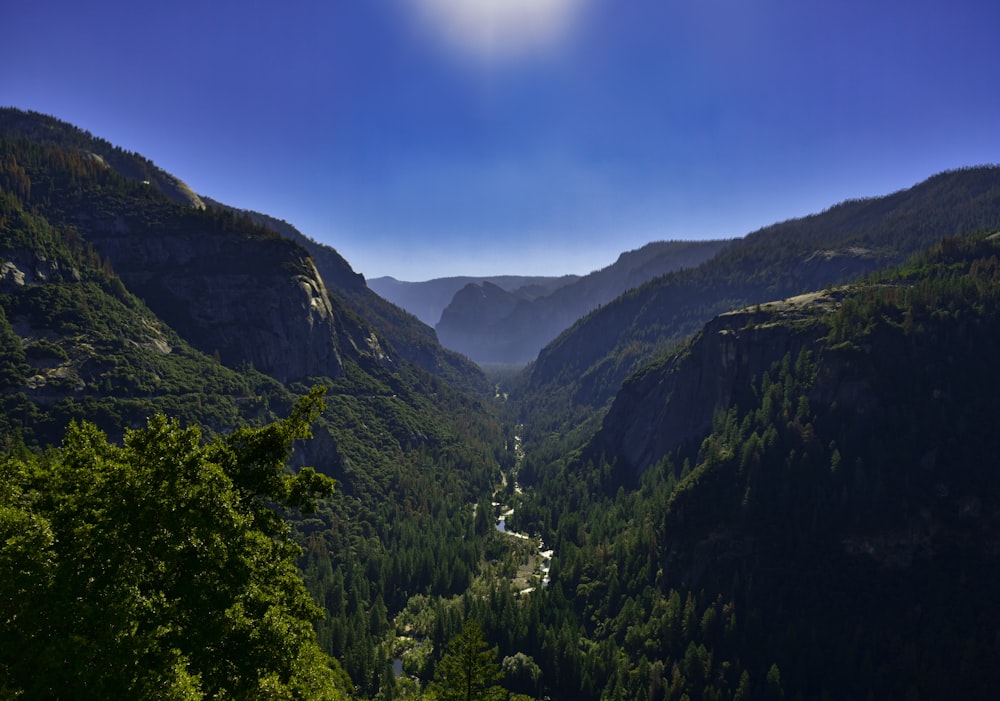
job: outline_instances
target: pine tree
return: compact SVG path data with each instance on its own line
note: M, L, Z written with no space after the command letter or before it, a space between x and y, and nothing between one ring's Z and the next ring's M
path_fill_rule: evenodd
M507 694L497 683L502 675L497 659L497 648L489 648L478 624L469 619L459 634L449 642L448 651L437 666L434 680L429 687L432 698L442 701L501 701Z

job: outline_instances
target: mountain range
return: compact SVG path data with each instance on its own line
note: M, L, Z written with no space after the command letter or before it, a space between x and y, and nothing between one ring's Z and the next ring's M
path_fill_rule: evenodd
M366 282L372 290L385 299L415 315L432 328L440 321L442 313L459 291L468 285L481 285L488 283L508 292L527 298L542 296L578 279L575 274L557 277L502 275L481 277L460 276L440 278L417 282L401 281L388 276L370 279Z
M480 364L521 366L534 359L541 348L586 313L657 276L682 268L695 267L717 253L728 242L718 241L651 242L637 250L622 253L614 263L584 276L538 277L500 276L478 278L466 277L441 278L422 282L403 282L390 278L376 278L368 283L374 291L435 327L440 343Z
M1000 227L1000 167L964 168L940 174L910 188L886 196L846 201L818 214L775 224L736 240L703 265L658 277L582 318L541 351L527 373L526 400L540 407L550 402L568 402L598 410L605 406L628 376L698 330L716 315L751 305L787 298L840 284L900 262L932 246L945 235L968 234Z
M436 328L441 344L460 352L482 364L522 365L534 359L540 350L583 315L657 276L684 268L693 268L714 256L728 242L718 241L694 242L652 242L637 250L622 253L615 263L553 289L547 294L540 293L537 286L519 288L509 292L485 280L480 284L470 283L457 292L443 312Z
M262 213L235 209L191 189L147 160L50 116L0 108L0 568L0 695L99 698L103 688L131 698L262 697L264 689L297 689L300 698L425 698L440 686L469 621L483 634L482 677L501 698L983 698L1000 683L995 661L1000 609L992 601L1000 548L995 352L1000 320L1000 167L951 170L890 195L846 202L727 241L654 243L587 277L432 281L409 292L438 294L438 329L380 296L335 250ZM162 466L163 455L245 455L287 448L272 438L323 391L326 409L312 416L312 439L295 443L286 468L307 483L309 464L337 486L309 509L253 512L271 535L285 533L307 601L280 598L298 590L286 581L265 611L259 588L225 600L238 573L210 568L243 546L211 530L226 519L198 519L200 530L171 534L173 518L220 485L247 485L258 467L226 463L196 490L174 480L153 523L128 499L149 497L146 482L111 468L140 441L161 461L149 467L189 479L194 458ZM303 638L315 638L314 669L331 670L321 686L300 666L264 673ZM532 362L496 384L465 355L481 362ZM91 538L115 531L115 513L150 542ZM206 452L196 454L192 437L179 426L198 427ZM125 576L139 562L149 578ZM82 475L104 474L98 489Z

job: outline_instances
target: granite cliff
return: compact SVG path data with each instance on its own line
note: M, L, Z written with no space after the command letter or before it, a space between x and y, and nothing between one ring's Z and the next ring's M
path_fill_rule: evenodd
M309 254L326 287L329 298L335 307L342 304L344 313L337 315L345 320L353 316L363 319L373 330L363 335L360 345L368 347L373 339L378 340L381 353L388 358L400 358L454 384L478 392L489 389L480 369L466 358L441 346L433 329L402 308L384 299L369 288L363 275L354 271L350 264L331 246L321 243L305 235L289 223L261 213L236 209L205 197L208 206L243 217L296 243Z
M248 236L238 230L222 232L193 216L186 225L149 228L123 217L112 221L90 221L86 235L101 255L108 259L127 287L142 297L150 308L204 353L219 356L223 363L232 367L245 362L283 382L318 376L336 377L343 371L334 309L324 284L308 254L292 242L277 237L265 238Z
M336 377L342 373L345 352L367 363L393 362L394 348L326 285L317 264L303 246L280 235L271 217L262 222L245 213L198 197L181 181L137 154L130 153L71 125L48 116L6 108L0 112L0 137L11 140L15 162L10 173L21 183L30 183L30 191L21 192L53 226L71 230L85 241L123 283L196 348L233 368L247 364L283 382L323 376ZM327 272L344 290L364 289L364 281L342 258L340 266L328 266Z
M669 453L681 449L695 449L712 428L714 417L734 405L746 405L753 401L753 383L784 357L796 358L804 350L815 350L828 330L820 321L820 317L835 310L845 294L844 288L764 304L720 315L709 322L690 342L661 362L647 366L624 383L611 406L592 445L603 454L616 456L621 466L636 474L641 473ZM841 391L826 389L838 396Z

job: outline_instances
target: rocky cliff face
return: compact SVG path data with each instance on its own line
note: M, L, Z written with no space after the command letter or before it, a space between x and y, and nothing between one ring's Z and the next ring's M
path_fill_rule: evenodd
M314 376L338 376L342 371L334 314L325 286L308 254L292 242L277 237L261 238L213 229L206 220L195 218L152 230L120 216L112 221L87 221L87 237L103 257L107 257L125 284L144 299L149 307L198 348L209 355L217 353L224 364L234 366L245 362L283 382Z
M229 367L247 363L283 382L314 376L338 376L342 371L339 343L367 337L367 330L348 328L352 324L339 319L316 267L304 248L256 224L248 217L206 210L205 203L181 181L150 162L52 117L0 108L0 134L9 139L27 139L44 147L42 152L26 157L32 164L22 175L35 180L33 205L55 227L77 232L114 270L128 289L140 295L151 309L202 352L219 357Z
M456 353L448 351L439 344L433 330L405 311L380 297L369 288L363 275L354 271L350 264L333 248L309 238L289 223L258 212L237 209L205 197L203 201L211 208L234 213L279 234L301 246L311 257L325 285L335 316L341 320L338 330L341 348L354 347L369 358L382 363L396 359L405 360L456 385L480 391L488 387L478 367ZM349 320L359 316L372 327L362 329Z
M847 283L866 274L900 262L937 242L943 235L966 234L1000 227L1000 168L986 167L942 173L903 191L884 197L844 202L818 214L769 226L734 242L698 268L662 276L588 314L538 353L525 390L528 400L545 405L544 399L557 393L570 398L574 404L601 409L628 376L689 334L695 333L714 316L729 310Z
M720 315L707 324L688 346L661 364L648 367L623 384L592 446L608 455L614 455L635 473L640 473L673 450L694 445L710 432L715 412L750 401L753 383L787 354L794 360L803 349L812 348L828 329L817 322L819 314L834 308L843 296L843 291L827 291L770 303ZM852 389L818 382L819 391L828 393L827 402Z

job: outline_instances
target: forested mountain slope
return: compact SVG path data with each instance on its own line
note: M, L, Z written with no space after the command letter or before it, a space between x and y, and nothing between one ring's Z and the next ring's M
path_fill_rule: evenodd
M291 533L305 552L300 562L310 594L324 608L317 636L324 652L337 658L349 674L355 695L372 697L385 682L389 621L416 595L452 596L463 591L482 566L485 534L473 530L472 503L488 498L507 458L503 432L483 396L462 391L404 358L368 323L327 289L311 257L297 244L235 213L174 202L150 185L126 178L92 154L88 134L79 146L0 135L0 447L16 458L62 440L70 420L94 422L114 443L159 411L197 428L204 440L284 416L316 384L326 389L326 411L315 419L312 439L296 446L292 467L308 464L337 481L336 492L307 517L292 514ZM17 653L17 639L0 636L4 663ZM4 550L0 561L15 567L20 551ZM64 654L88 659L70 637ZM25 480L45 479L29 459ZM172 440L170 430L158 432L156 440ZM20 499L3 485L3 498ZM58 469L46 461L39 470Z
M184 416L210 430L221 430L262 414L268 396L285 394L279 383L257 372L235 372L193 348L126 288L111 266L75 228L59 229L28 209L17 193L29 184L26 171L16 164L14 150L9 143L0 142L3 153L0 173L0 349L3 364L0 373L0 425L7 440L17 431L26 442L46 444L59 439L69 418L88 418L113 436L121 436L124 427L140 425L151 412L161 411Z
M557 553L543 607L541 630L560 629L580 645L562 648L555 684L564 698L825 698L979 698L991 695L1000 679L994 662L1000 614L992 593L1000 570L1000 474L997 469L1000 376L994 362L1000 332L1000 240L995 234L948 238L905 266L853 285L786 302L755 306L717 318L689 343L628 381L600 431L583 450L556 460L526 463L522 476L537 488L516 511L515 525L541 531Z
M23 139L34 143L55 146L67 151L84 154L105 164L130 181L144 183L164 195L173 203L204 209L205 203L185 183L175 176L165 172L140 154L127 151L87 132L54 117L36 112L28 112L10 107L0 107L0 133L11 139Z
M844 202L818 214L766 227L732 243L715 257L695 269L668 274L626 294L584 318L543 350L527 375L525 394L533 423L558 424L566 420L566 407L576 406L578 418L604 406L627 376L720 313L755 303L790 297L845 282L902 260L945 236L1000 226L1000 167L977 167L942 173L908 189L883 197Z

